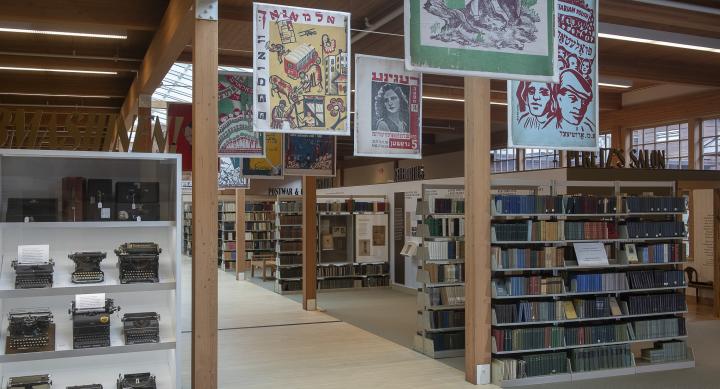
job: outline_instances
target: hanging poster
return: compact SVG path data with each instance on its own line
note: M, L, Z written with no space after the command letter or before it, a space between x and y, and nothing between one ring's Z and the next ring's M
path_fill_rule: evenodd
M422 73L405 71L404 60L355 54L355 62L355 91L355 120L354 155L359 156L421 159L421 115Z
M355 216L355 231L356 262L370 262L387 261L389 257L388 243L388 231L387 227L388 221L388 215L384 214L371 215L359 214Z
M192 104L182 103L168 103L167 108L168 141L170 142L169 146L171 151L182 155L182 171L187 172L192 171Z
M264 134L253 132L252 120L253 76L248 72L219 72L218 79L218 154L239 157L264 157Z
M557 64L559 72L559 83L554 83L508 81L508 146L518 148L542 148L587 151L598 151L598 119L597 30L597 0L557 0L557 19L559 43Z
M407 69L424 72L463 76L473 76L550 82L557 79L554 63L557 54L557 41L553 24L554 0L405 0L405 58Z
M282 167L283 163L283 134L275 133L265 133L266 151L265 157L253 158L247 158L243 159L243 166L242 175L248 178L261 179L283 179L283 171Z
M254 3L253 13L254 51L254 111L255 115L254 126L255 131L306 134L350 135L349 105L350 99L350 39L350 13L265 4Z
M286 134L284 141L284 175L331 176L335 176L336 137L331 136L291 134Z
M219 160L218 185L218 189L248 189L250 186L250 180L247 178L242 176L242 158L224 157L220 157Z

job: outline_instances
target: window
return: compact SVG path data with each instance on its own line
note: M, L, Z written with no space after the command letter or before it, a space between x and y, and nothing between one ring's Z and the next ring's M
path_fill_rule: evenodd
M632 145L633 149L651 151L655 150L665 153L666 168L671 169L688 169L688 127L687 123L680 123L649 128L632 130Z
M604 148L611 148L612 142L612 135L611 133L608 133L604 134L600 134L598 138L599 146L601 149Z
M720 118L710 119L702 121L702 169L705 170L720 170L719 146L720 130Z
M525 170L532 170L552 168L560 167L560 152L556 150L544 149L525 149Z
M511 172L516 170L516 154L515 149L510 149L507 148L503 149L491 150L490 154L491 158L491 173L506 172Z

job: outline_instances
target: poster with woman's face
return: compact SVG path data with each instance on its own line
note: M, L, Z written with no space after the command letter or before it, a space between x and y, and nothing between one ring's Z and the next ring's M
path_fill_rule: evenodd
M509 124L508 139L509 147L525 148L530 147L592 151L596 151L598 147L598 125L597 58L597 0L572 1L568 0L557 0L557 21L559 41L557 65L559 77L558 83L508 81L508 120Z
M421 73L405 71L403 60L362 55L356 55L355 141L355 156L362 156L397 158L421 158L421 93L422 77Z

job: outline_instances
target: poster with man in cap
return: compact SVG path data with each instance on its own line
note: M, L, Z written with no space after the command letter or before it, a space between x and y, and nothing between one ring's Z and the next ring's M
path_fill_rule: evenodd
M537 148L594 151L598 151L598 135L597 48L597 0L558 0L556 10L559 48L557 65L559 73L559 83L553 83L508 81L508 147L521 148Z

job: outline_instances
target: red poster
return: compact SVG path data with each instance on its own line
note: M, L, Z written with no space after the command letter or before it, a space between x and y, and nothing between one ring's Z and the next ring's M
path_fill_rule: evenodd
M170 150L182 155L182 171L192 171L192 104L180 103L169 103L167 110L168 139L170 143Z

